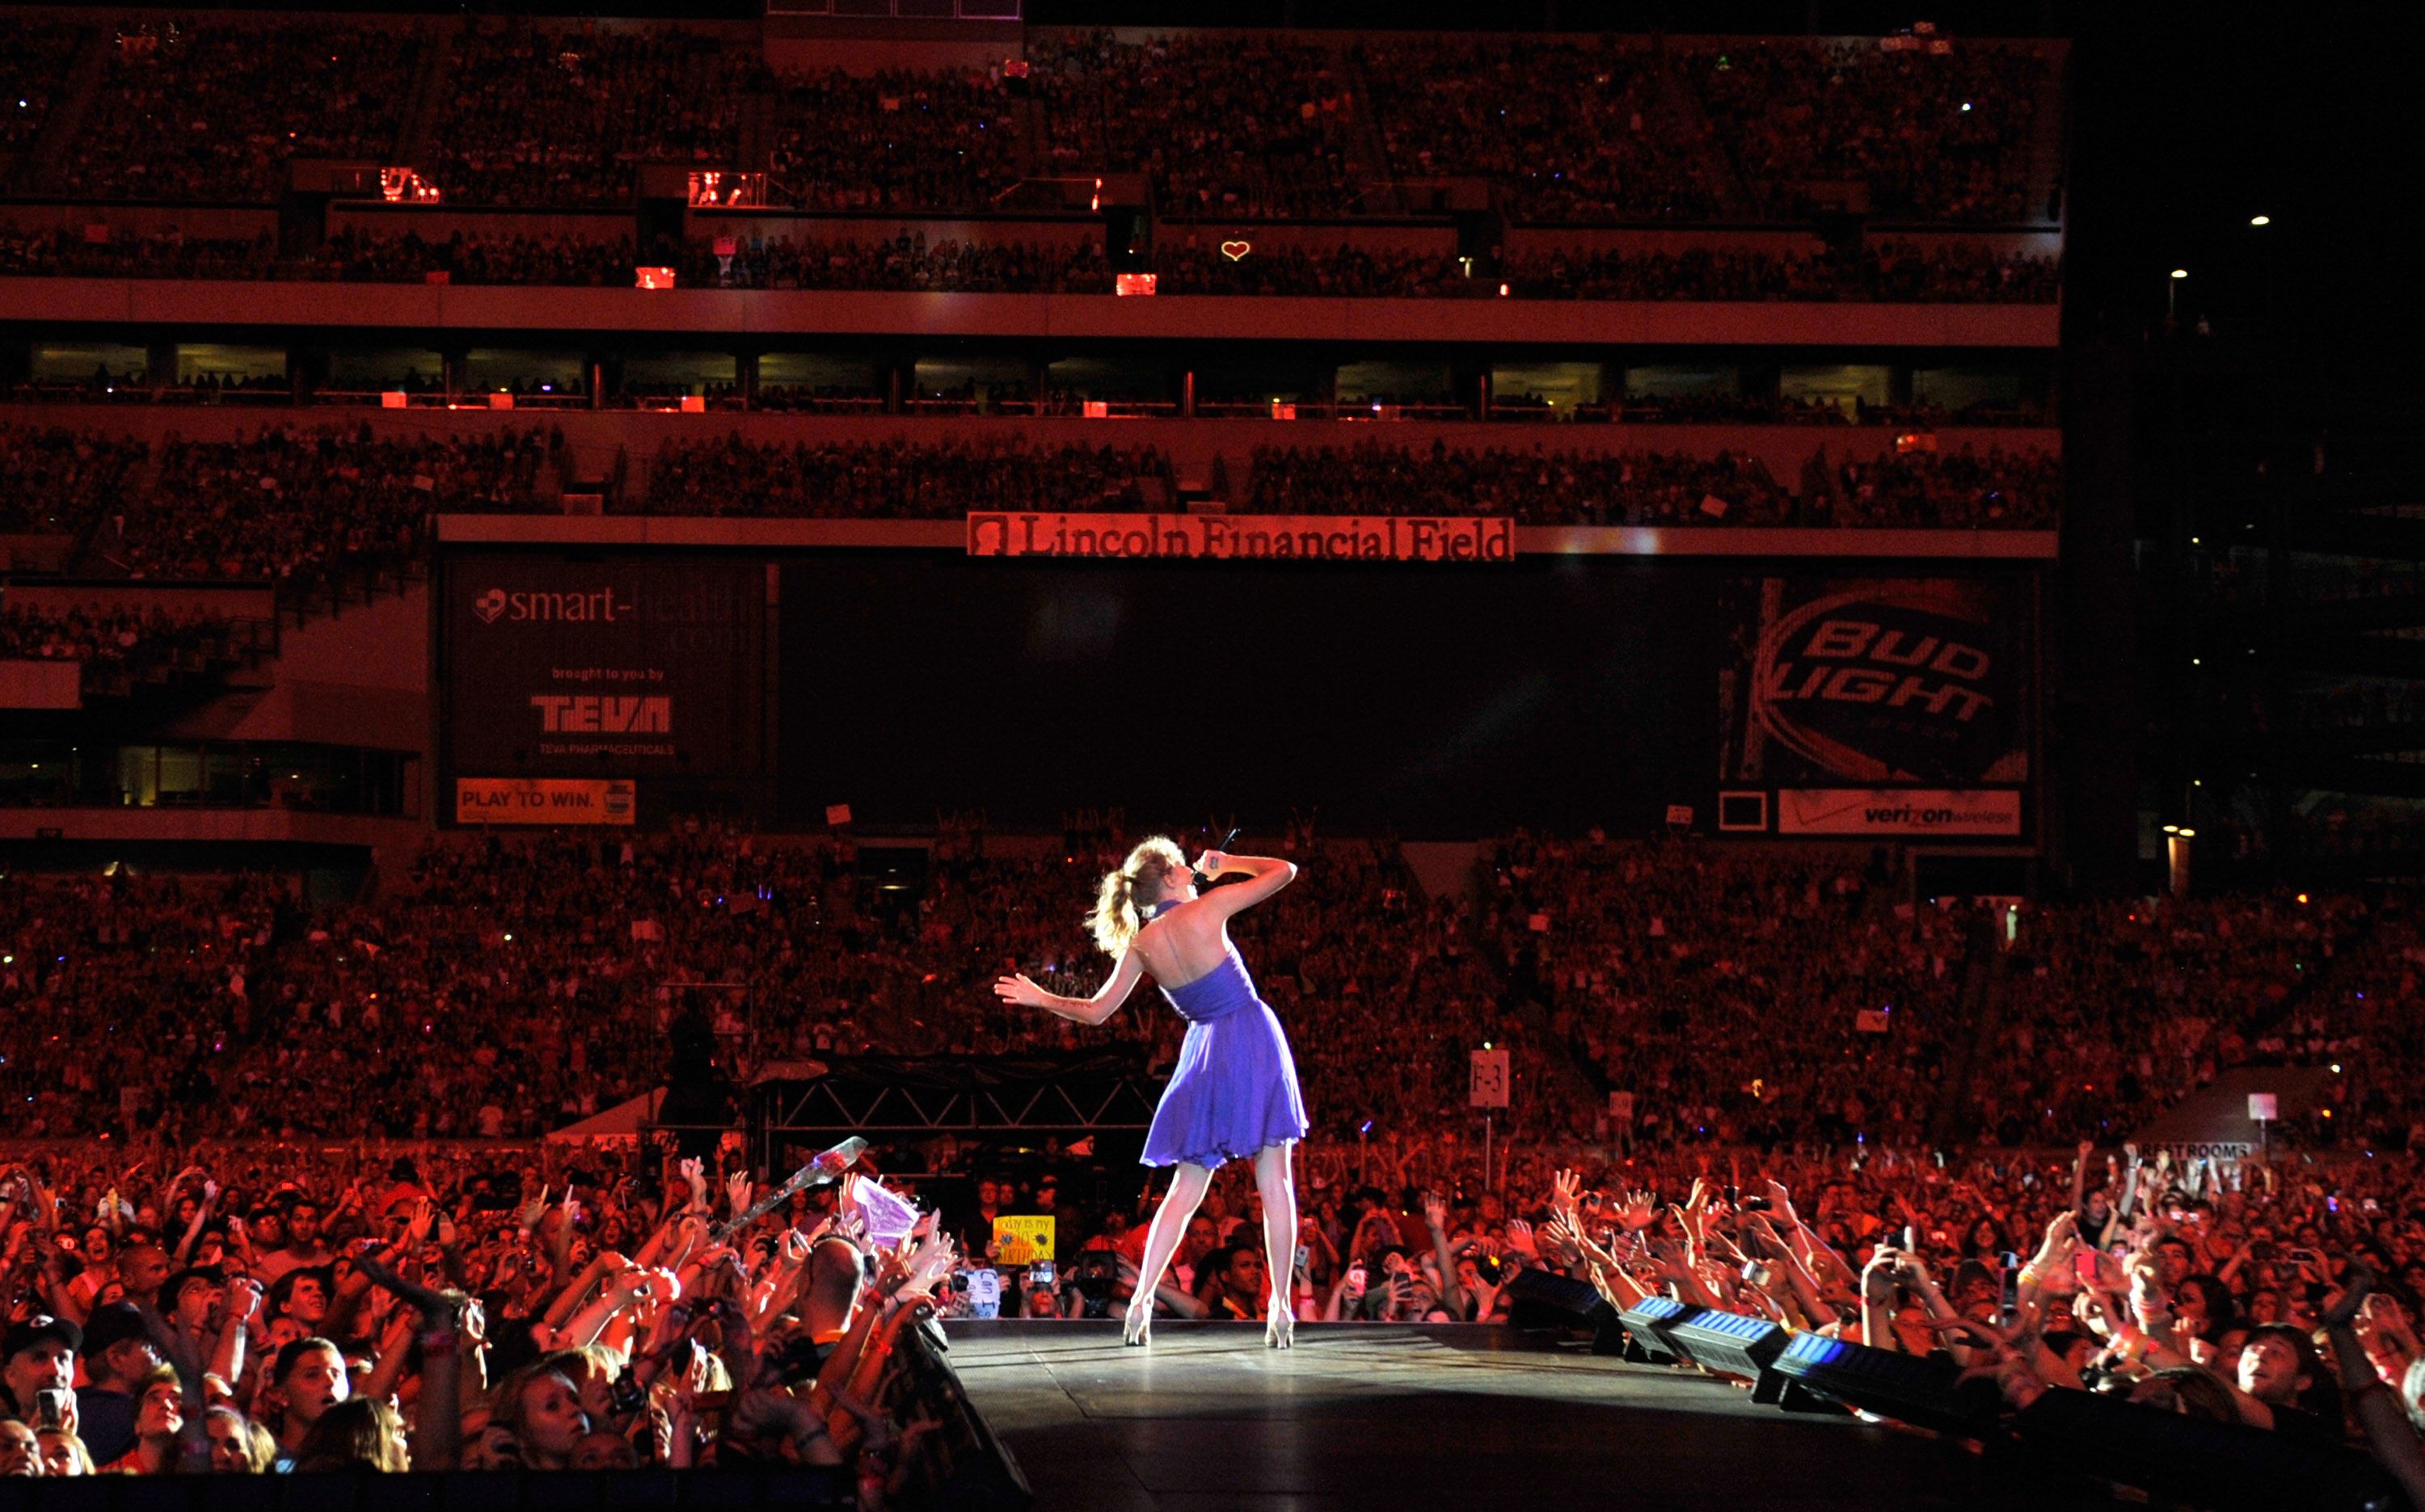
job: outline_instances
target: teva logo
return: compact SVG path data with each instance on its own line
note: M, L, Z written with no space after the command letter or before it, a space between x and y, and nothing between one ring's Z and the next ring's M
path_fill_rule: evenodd
M630 598L618 599L611 589L602 588L580 593L543 591L511 592L493 586L474 597L472 608L484 624L492 625L504 618L516 622L611 622L634 614L635 603Z
M670 734L670 697L663 696L533 695L528 702L541 712L546 733L582 733Z

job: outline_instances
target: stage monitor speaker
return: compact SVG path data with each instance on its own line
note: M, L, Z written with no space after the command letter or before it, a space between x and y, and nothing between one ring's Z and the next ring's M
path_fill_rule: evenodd
M1675 1326L1706 1310L1661 1296L1649 1296L1620 1312L1619 1318L1637 1346L1653 1355L1665 1357L1649 1361L1654 1363L1694 1362L1689 1347L1679 1341L1675 1332Z
M2050 1390L2016 1417L2012 1427L2023 1449L2062 1468L2144 1491L2150 1497L2226 1512L2297 1507L2308 1512L2383 1512L2404 1505L2388 1474L2369 1456L2340 1445L2314 1443L2271 1430L2182 1414L2081 1391Z
M1624 1354L1626 1338L1615 1309L1589 1282L1528 1266L1509 1278L1506 1291L1511 1299L1510 1323L1520 1329L1589 1329L1594 1334L1594 1354Z
M1993 1417L1954 1393L1959 1371L1950 1359L1919 1357L1872 1348L1854 1342L1807 1333L1795 1335L1775 1362L1775 1373L1822 1398L1918 1426L1967 1437L1981 1437L1994 1430Z
M1670 1325L1668 1330L1698 1366L1755 1382L1754 1400L1765 1404L1779 1402L1784 1394L1784 1381L1772 1367L1790 1344L1791 1335L1784 1328L1768 1319L1706 1308Z

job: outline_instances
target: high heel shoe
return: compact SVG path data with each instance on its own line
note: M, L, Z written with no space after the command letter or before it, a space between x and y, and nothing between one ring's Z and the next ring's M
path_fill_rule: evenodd
M1294 1319L1293 1314L1284 1308L1273 1310L1267 1321L1265 1343L1267 1349L1289 1349L1293 1347Z
M1127 1346L1144 1346L1148 1345L1151 1315L1149 1307L1142 1312L1132 1306L1124 1313L1123 1345Z

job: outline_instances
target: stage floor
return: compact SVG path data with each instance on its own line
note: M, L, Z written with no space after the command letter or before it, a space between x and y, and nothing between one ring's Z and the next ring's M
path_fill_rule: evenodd
M2007 1485L1992 1467L1957 1446L1842 1417L1784 1413L1715 1378L1599 1357L1498 1329L1369 1325L1301 1326L1293 1351L1266 1352L1259 1326L1160 1322L1148 1350L1123 1348L1116 1323L1005 1320L949 1324L950 1360L972 1402L1024 1470L1041 1512L1322 1512L1541 1506L1789 1507L1823 1512L1897 1508L2046 1509L2112 1503L2049 1500L2045 1488Z

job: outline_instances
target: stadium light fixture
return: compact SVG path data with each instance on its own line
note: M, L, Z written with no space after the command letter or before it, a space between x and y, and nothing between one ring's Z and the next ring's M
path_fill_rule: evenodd
M2183 268L2175 268L2170 273L2169 277L2175 280L2184 279L2189 276L2187 270Z
M2179 833L2179 826L2173 824L2166 824L2161 827L2163 833L2171 835Z
M2251 217L2249 224L2256 229L2270 226L2271 222L2270 215L2260 214Z

